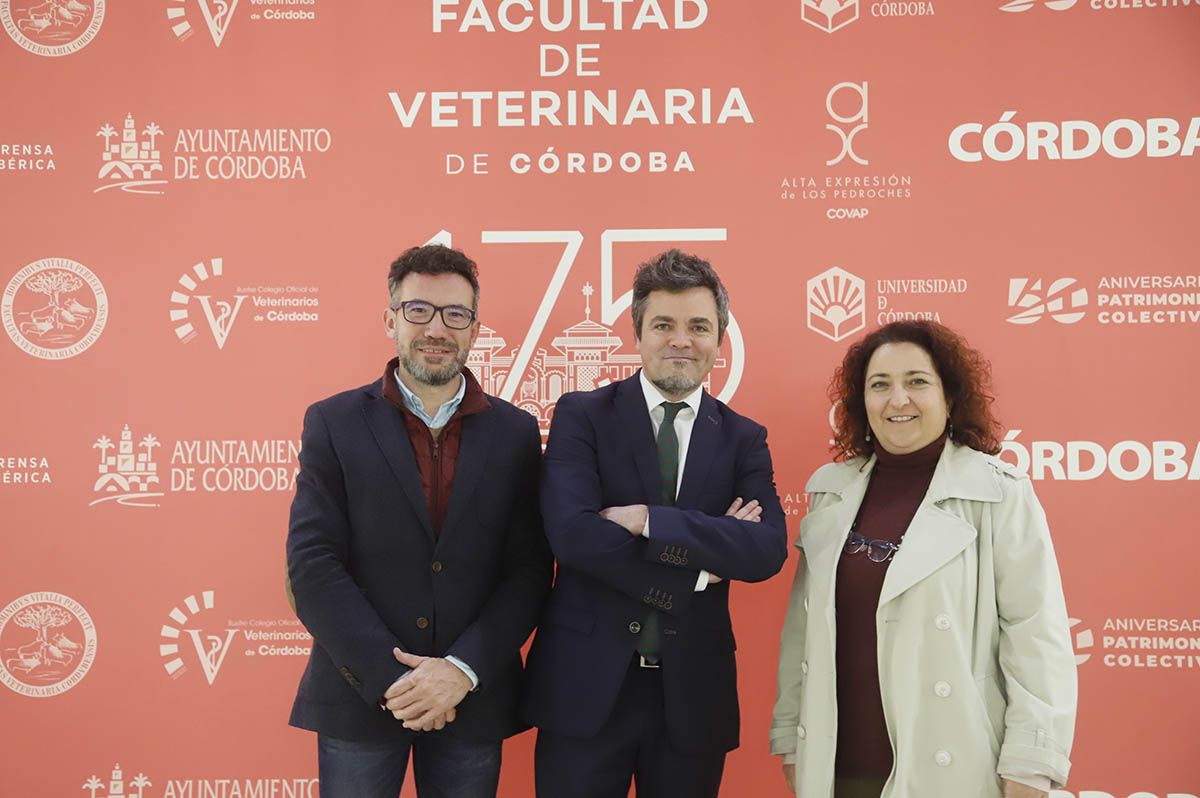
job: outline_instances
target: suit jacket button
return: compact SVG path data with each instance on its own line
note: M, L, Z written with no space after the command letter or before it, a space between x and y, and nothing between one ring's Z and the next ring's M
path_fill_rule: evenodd
M638 621L634 621L629 624L628 628L631 633L636 634L640 633L641 629L641 625Z
M442 572L443 568L443 564L439 561L434 561L431 565L431 569L433 573L437 574Z
M421 616L416 619L416 625L418 629L424 630L428 628L430 623L428 618Z
M664 552L660 554L660 561L664 562L668 562L669 557L668 553L664 551Z

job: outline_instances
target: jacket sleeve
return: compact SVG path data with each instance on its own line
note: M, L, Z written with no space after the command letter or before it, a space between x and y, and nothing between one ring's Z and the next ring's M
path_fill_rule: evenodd
M588 575L634 599L674 615L684 614L690 606L699 568L691 571L646 559L647 539L631 534L619 525L600 517L603 495L596 448L596 433L577 397L562 396L556 406L543 468L541 503L549 542L560 567L568 567Z
M391 632L354 581L348 569L350 534L343 472L319 404L309 407L304 420L295 495L292 503L286 549L289 577L297 615L319 645L325 650L348 683L371 705L376 706L390 685L409 670L396 661L391 649L401 646L398 637Z
M800 722L801 699L805 675L802 666L805 659L807 612L805 597L807 593L807 564L801 548L781 636L780 655L778 668L777 695L772 717L769 742L771 754L782 755L795 754L798 745L797 732Z
M670 549L687 551L687 567L709 571L726 579L750 582L764 581L779 572L787 556L787 535L785 519L774 481L771 457L766 441L767 429L760 426L746 452L739 457L735 493L746 502L757 499L763 510L760 522L743 521L729 516L712 516L701 511L659 506L649 508L651 533L645 557L658 562Z
M1065 784L1069 770L1077 701L1077 674L1059 571L1044 512L1034 494L1031 481L1024 477L1011 481L1006 475L1006 499L994 510L993 529L996 593L999 627L999 661L1007 693L1004 736L997 768L998 774L1045 774L1057 789Z
M479 689L484 690L497 673L517 653L536 625L543 600L549 591L553 572L553 561L544 533L538 498L538 487L541 459L541 439L536 420L527 416L529 426L523 433L523 454L517 476L520 484L509 521L498 583L474 622L468 626L449 648L446 654L457 657L469 665L479 678Z

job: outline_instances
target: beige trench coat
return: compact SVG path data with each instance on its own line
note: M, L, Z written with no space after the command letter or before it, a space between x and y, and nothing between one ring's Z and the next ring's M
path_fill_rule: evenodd
M1067 781L1077 699L1076 669L1058 568L1045 517L1029 481L995 458L950 442L940 457L929 488L886 574L876 616L880 685L886 723L896 759L882 798L999 798L999 775L1046 775L1057 789ZM802 550L783 630L777 698L770 736L772 754L795 754L797 795L803 798L831 798L837 730L835 655L835 573L842 546L863 498L875 458L822 466L809 481L810 507L801 524L798 545Z

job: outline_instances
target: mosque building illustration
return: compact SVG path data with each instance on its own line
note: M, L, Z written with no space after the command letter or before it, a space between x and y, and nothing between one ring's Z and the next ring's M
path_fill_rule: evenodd
M100 449L99 475L93 489L96 493L120 491L126 493L135 491L146 492L151 486L158 483L157 465L152 459L152 448L161 445L152 435L146 435L137 446L145 451L135 452L130 427L125 425L118 444L114 444L104 435L92 447ZM115 454L107 453L112 449L117 449Z
M553 352L544 347L538 347L511 402L538 419L543 438L547 436L555 404L565 392L587 391L633 376L641 366L641 357L638 353L622 354L623 339L610 328L591 319L590 297L594 291L590 284L585 284L582 291L585 298L585 319L565 329L550 341ZM486 393L498 396L513 366L516 350L503 354L508 342L494 330L482 324L481 329L467 362ZM726 368L726 358L717 357L713 370ZM703 384L706 390L710 388L711 372Z
M152 782L141 772L128 783L132 791L126 792L126 784L120 764L115 764L112 771L110 780L107 786L107 792L98 798L142 798L145 787L152 786ZM97 798L97 792L106 785L93 774L82 786L82 790L90 792L91 798Z
M98 175L100 179L150 180L156 172L163 172L161 153L156 147L156 138L162 134L162 130L152 122L142 131L146 138L139 140L135 121L131 114L127 114L119 141L112 143L118 132L106 123L95 135L104 137L105 143L102 155L102 163Z

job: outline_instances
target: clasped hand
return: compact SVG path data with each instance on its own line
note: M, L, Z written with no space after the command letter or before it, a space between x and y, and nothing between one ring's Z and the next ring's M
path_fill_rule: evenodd
M456 708L473 686L465 672L446 659L414 655L396 648L392 651L397 661L412 669L391 684L384 696L386 709L408 729L416 731L440 730L456 719Z

